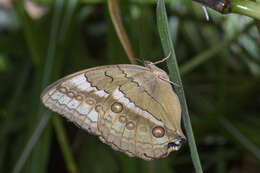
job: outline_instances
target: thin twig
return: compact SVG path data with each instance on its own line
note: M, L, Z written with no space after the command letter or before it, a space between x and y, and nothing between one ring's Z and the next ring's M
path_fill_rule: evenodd
M121 18L120 15L120 10L118 4L118 0L108 0L109 13L111 17L113 23L116 30L116 32L123 47L129 59L129 60L132 64L136 64L136 61L134 57L134 54L131 47L129 40L122 24Z
M232 0L192 0L206 6L215 10L219 12L224 14L229 13L233 12L232 11Z

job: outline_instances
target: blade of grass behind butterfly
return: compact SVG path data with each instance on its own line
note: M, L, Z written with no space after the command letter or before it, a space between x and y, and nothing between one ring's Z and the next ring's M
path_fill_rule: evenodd
M134 54L129 40L123 26L120 15L120 12L118 0L108 0L108 5L109 13L117 34L124 49L129 59L132 64L136 64L136 60L134 58Z
M8 106L7 112L7 116L4 121L6 121L5 122L1 128L0 135L0 140L3 140L6 136L8 133L8 132L12 127L13 121L15 121L13 116L16 113L17 107L18 109L17 105L19 105L19 101L21 100L22 92L29 74L30 68L30 64L28 60L23 66L19 75L16 86L15 90L13 93L13 95L10 103Z
M14 128L14 126L17 127L16 121L15 118L16 113L19 106L18 106L22 98L23 89L24 89L27 79L29 75L30 67L30 63L27 61L23 66L18 78L16 86L17 86L14 91L12 98L7 110L7 115L5 119L4 120L2 128L1 126L0 137L1 148L0 155L0 172L6 172L4 170L9 163L5 158L7 156L5 155L8 150L8 146L10 147L10 146L6 140L7 139L10 132L13 132Z
M223 4L223 1L219 0L192 0L205 5L221 13L226 14L235 13L250 16L248 17L252 17L256 19L260 19L260 4L258 3L253 2L245 0L239 0L225 1Z
M45 111L42 105L40 105L38 111L39 122L28 141L22 153L18 158L18 160L15 165L13 169L13 172L20 172L31 153L33 154L32 157L31 167L30 171L35 172L43 172L45 171L47 154L48 154L48 149L50 138L50 129L49 127L47 132L46 129L43 137L42 134L48 123L49 118L51 113L49 111ZM40 89L41 88L42 89L49 83L50 79L51 72L53 68L55 51L56 51L56 41L58 29L58 26L60 18L61 11L63 4L63 0L56 0L55 5L54 14L52 20L52 25L48 48L46 61L44 70L43 71L43 78ZM32 153L33 148L35 148L34 152ZM41 153L41 158L36 155L40 155ZM36 158L39 158L40 160L36 160ZM32 162L37 162L37 163L32 164L34 163ZM42 162L40 164L39 161L40 161ZM39 144L39 140L41 141ZM43 157L43 153L45 154Z
M171 56L167 63L168 64L169 74L172 81L182 86L179 70L176 57L171 38L170 30L169 29L167 15L166 13L165 4L164 0L158 0L157 7L157 21L158 29L162 44L165 55L168 55L171 51ZM201 166L201 165L195 141L190 120L187 106L184 92L183 87L178 87L174 86L175 90L180 100L180 101L182 108L182 117L184 124L185 129L187 134L189 146L190 148L192 160L196 171L196 173L201 173L203 172Z
M71 152L68 140L65 129L64 130L63 124L60 117L56 116L54 116L53 119L53 123L55 131L57 135L57 139L61 148L65 163L66 163L66 166L69 172L74 173L78 172L77 169L77 167L74 160L72 152ZM64 17L61 25L61 29L58 40L60 41L58 42L64 42L68 34L66 33L68 32L72 17L73 13L74 12L78 2L78 0L70 0L70 1L66 3L66 8ZM61 56L65 55L64 54L64 50L63 52Z
M15 9L17 13L23 27L24 33L24 35L32 59L35 65L39 64L40 61L42 56L41 55L41 50L39 44L38 45L39 42L36 35L37 35L37 33L33 25L33 23L31 19L30 19L28 15L24 10L24 6L23 1L17 0L13 2L15 3ZM18 172L20 172L19 169L21 169L27 159L23 159L25 158L21 156L14 166L14 167L13 171L16 172L18 168ZM26 148L19 147L18 151L19 150L22 150L25 154ZM32 125L31 120L29 122L27 119L27 126L31 126ZM31 113L33 111L28 111L28 113ZM34 118L31 115L30 119ZM27 152L27 158L29 154ZM38 102L38 98L37 101L36 100L34 101ZM24 135L26 134L21 134Z
M107 14L106 17L106 21L108 26L107 41L107 60L108 60L110 64L122 63L126 63L127 62L126 59L127 56L121 43L119 39L115 30L115 28L111 19L110 14ZM121 14L125 12L123 11L122 11Z
M82 19L86 19L91 13L92 9L90 6L86 6L80 9L80 11L76 11L78 0L71 0L65 4L65 9L63 21L62 21L60 26L62 26L61 30L58 37L58 41L59 47L57 56L67 58L65 64L69 64L74 66L70 68L72 71L84 68L86 68L86 65L93 66L98 65L97 60L93 60L85 53L90 51L85 47L84 42L80 28L82 24ZM61 149L66 165L68 171L74 173L79 171L80 167L80 163L75 164L72 151L73 144L70 145L67 138L66 132L63 126L62 119L59 115L55 115L52 120L56 134L57 139ZM86 160L87 157L89 157L89 154L85 154L83 160ZM74 141L76 144L80 139L76 138ZM71 57L78 57L75 59L69 57ZM84 167L88 166L84 163Z
M235 34L234 34L232 38L225 39L225 40L220 43L222 44L212 46L212 47L196 56L189 61L183 65L181 66L180 70L181 74L185 74L189 72L198 66L205 62L209 59L214 57L217 53L230 46L230 42L231 43L237 39L240 34L245 33L253 26L254 26L254 22L250 22L250 23L246 25L246 27L242 30Z
M236 13L246 15L254 18L260 20L260 5L259 3L251 2L253 1L237 0L233 0L232 3L232 13Z
M30 44L29 49L31 54L32 60L35 64L38 64L41 58L40 51L40 49L39 44L37 44L39 41L36 36L36 33L33 27L33 22L26 12L24 12L24 6L23 1L17 0L14 1L14 2L16 9L17 12L22 23L23 28L26 41L29 46Z
M131 11L132 16L133 20L132 26L131 33L132 38L134 38L134 42L133 47L136 52L136 58L137 58L143 61L148 61L155 62L157 57L160 57L162 51L159 49L157 49L158 44L154 44L155 40L154 35L156 28L154 27L155 23L154 18L155 17L154 10L153 6L146 4L142 3L142 0L139 0L139 3L134 6L132 6ZM141 61L141 63L139 62L142 66L143 65ZM159 38L155 38L158 39L159 42Z
M51 137L52 132L51 125L49 122L50 116L53 112L48 111L44 108L42 104L40 104L38 108L37 117L39 118L37 122L40 120L40 125L43 119L46 123L42 125L42 131L39 130L39 138L34 142L36 142L34 146L32 145L33 149L31 155L30 163L28 171L33 172L46 172L50 147ZM54 73L55 74L57 75L58 69L61 69L58 66L54 68L54 64L57 64L57 57L56 59L54 58L56 54L57 50L57 41L59 25L62 12L62 9L64 5L64 0L56 0L55 3L54 8L54 12L53 16L51 20L51 29L48 46L46 58L44 65L43 72L43 77L41 83L40 92L48 85L51 79L55 77Z
M66 162L66 166L68 170L68 172L73 173L79 172L77 170L77 168L69 146L67 137L66 132L64 128L61 120L60 117L56 116L54 116L52 120L54 125L55 131L56 132L59 144L61 147L62 152L64 157L64 161Z
M62 154L63 154L65 162L69 172L77 172L77 168L73 157L69 146L67 138L66 133L62 125L63 125L60 118L55 116L56 117L53 121L59 144L61 145ZM60 46L59 50L56 50L56 55L60 57L64 57L66 53L65 54L66 47L69 47L68 43L67 38L70 34L69 32L68 34L70 23L71 23L73 11L75 10L77 4L77 0L70 0L72 1L67 1L66 6L65 16L62 22L61 27L62 25L61 31L58 37L58 41L60 41ZM58 68L57 64L55 65L56 73L55 71L51 72L55 74L59 73L60 65Z
M60 34L59 36L59 40L60 42L64 42L64 41L66 37L65 35L68 30L70 22L71 22L72 16L75 10L78 3L78 0L70 0L67 2L65 14L64 17L64 19L60 28L61 28Z
M260 33L260 20L258 20L260 19L256 20L256 24L258 29L259 35ZM250 1L256 2L256 0L252 0ZM259 3L259 2L258 1L258 3Z
M246 137L235 127L234 126L229 120L222 116L223 117L219 118L219 122L222 126L223 127L236 139L239 143L249 151L259 160L260 160L260 152L259 147L258 147L253 143Z

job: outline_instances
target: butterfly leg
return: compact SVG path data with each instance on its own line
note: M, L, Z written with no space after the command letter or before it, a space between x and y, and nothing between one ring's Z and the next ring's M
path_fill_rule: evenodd
M166 57L161 60L155 62L151 62L150 65L154 65L159 64L165 61L170 58L171 54L171 52L170 52L167 57Z

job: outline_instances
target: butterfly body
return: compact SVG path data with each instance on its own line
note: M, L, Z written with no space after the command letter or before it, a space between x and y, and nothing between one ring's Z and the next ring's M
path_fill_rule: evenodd
M130 156L136 156L146 160L150 160L167 156L171 151L178 150L185 137L182 132L180 123L181 117L181 107L177 96L172 89L168 76L163 70L152 64L147 64L146 67L135 65L125 65L111 65L92 68L78 72L63 78L46 88L41 95L41 99L45 106L62 115L82 128L93 134L98 136L105 143L109 145L114 149L124 152Z

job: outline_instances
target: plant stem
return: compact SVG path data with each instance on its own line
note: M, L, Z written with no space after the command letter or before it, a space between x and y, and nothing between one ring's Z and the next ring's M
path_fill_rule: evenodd
M120 11L118 3L118 0L108 0L109 13L117 34L122 45L129 59L129 60L132 64L136 64L136 60L135 60L133 51L129 40L127 35L125 31L121 20Z
M232 12L235 13L246 15L250 17L252 17L256 19L260 20L260 3L252 2L253 1L239 0L234 0L233 3L232 8Z
M64 159L66 163L67 168L70 173L76 173L78 172L77 169L74 158L73 157L72 153L70 149L70 147L68 143L68 139L63 125L60 118L57 115L52 118L57 137L58 140L62 149L63 154L64 158Z
M237 13L239 14L246 15L253 18L258 19L260 19L260 3L246 0L192 0L213 9L223 14Z
M206 6L215 10L221 13L231 13L232 9L231 11L232 4L232 0L192 0Z
M164 0L158 0L157 7L157 21L158 29L160 36L165 55L168 55L170 51L171 52L171 56L167 62L169 71L170 78L173 82L178 84L182 86L182 82L181 79L178 65L172 41L166 12ZM201 173L203 172L200 161L193 132L190 120L189 115L188 109L185 96L183 87L180 87L175 86L175 90L180 100L181 105L182 109L182 119L184 123L185 130L188 138L188 141L191 153L192 160L195 168L196 173Z

